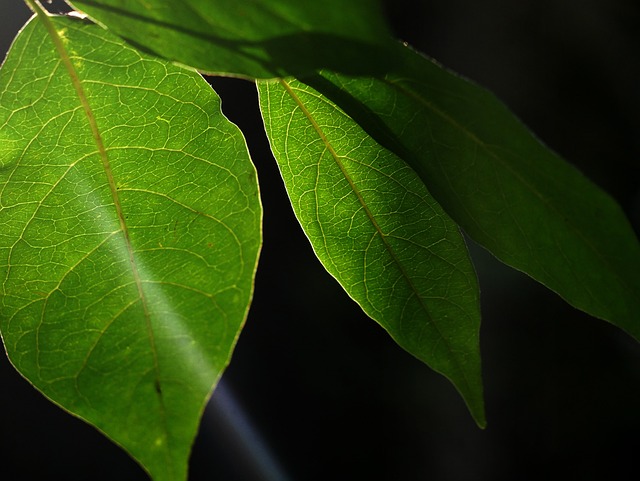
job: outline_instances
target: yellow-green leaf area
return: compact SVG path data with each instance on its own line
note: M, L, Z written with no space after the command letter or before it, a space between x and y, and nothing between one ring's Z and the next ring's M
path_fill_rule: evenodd
M0 329L11 362L33 385L56 403L97 427L136 458L156 481L185 480L190 450L206 401L227 364L248 310L261 238L261 212L255 172L240 131L221 114L219 99L198 74L138 53L97 25L67 18L51 17L49 33L44 23L33 19L18 36L0 72L0 296Z

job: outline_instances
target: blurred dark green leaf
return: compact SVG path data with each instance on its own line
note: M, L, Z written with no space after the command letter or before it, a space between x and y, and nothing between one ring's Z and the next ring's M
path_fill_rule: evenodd
M164 0L76 0L73 5L105 25L113 32L141 48L166 59L189 65L203 72L257 78L268 78L311 73L321 68L328 68L345 73L368 74L385 71L385 67L394 60L389 47L389 37L378 0L321 0L310 2L295 0L186 0L179 2L168 2Z

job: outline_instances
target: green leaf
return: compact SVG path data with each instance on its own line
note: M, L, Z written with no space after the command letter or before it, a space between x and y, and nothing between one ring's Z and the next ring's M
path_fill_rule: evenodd
M260 101L267 132L296 215L308 237L318 258L352 298L405 349L451 380L464 398L479 426L485 425L483 405L478 333L480 321L477 281L464 242L458 229L429 194L416 174L400 159L374 142L356 123L335 105L306 85L294 80L259 83Z
M208 396L227 364L248 310L261 237L261 213L255 173L240 131L221 115L219 99L198 74L140 54L99 26L66 18L44 18L43 22L31 21L18 36L3 67L0 79L0 259L0 327L8 355L16 368L48 398L93 425L129 452L158 481L185 480L188 456Z
M640 244L619 206L578 171L540 143L495 97L483 89L447 71L432 61L402 46L396 56L404 62L401 69L380 79L354 78L323 72L321 77L311 78L306 81L337 103L375 139L399 155L412 166L447 213L474 239L507 264L526 273L559 294L572 305L618 326L640 340Z
M141 48L161 57L189 65L203 72L261 78L306 74L325 68L355 74L383 72L386 65L394 60L390 50L389 37L378 0L323 0L308 2L297 0L187 0L180 2L170 2L163 0L74 0L74 6L90 15L118 35Z

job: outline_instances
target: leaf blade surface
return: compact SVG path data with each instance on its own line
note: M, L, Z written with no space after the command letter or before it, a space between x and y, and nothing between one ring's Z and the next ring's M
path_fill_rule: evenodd
M227 364L248 309L259 248L261 212L254 169L239 131L221 115L219 100L199 75L138 53L98 26L65 18L52 18L53 25L78 77L90 110L85 111L67 70L41 23L30 21L16 41L2 69L0 81L0 216L5 226L0 237L0 272L1 282L0 327L7 352L14 366L51 400L97 427L136 458L156 480L180 480L186 478L187 460L203 408L217 379ZM87 114L94 118L99 142Z
M282 80L278 82L259 82L260 102L268 136L296 215L317 256L329 273L335 277L349 295L405 349L451 380L461 393L478 424L484 426L478 333L480 321L477 282L463 240L456 226L441 210L412 170L392 153L380 147L334 104L309 87L295 80Z

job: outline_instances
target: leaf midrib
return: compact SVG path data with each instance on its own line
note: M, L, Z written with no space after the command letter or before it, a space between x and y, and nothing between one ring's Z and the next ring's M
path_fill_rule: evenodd
M350 186L371 223L381 239L387 251L400 271L403 278L408 285L440 337L443 340L449 354L449 359L453 359L457 368L464 378L468 394L473 392L467 377L467 372L459 362L456 354L447 339L443 334L437 322L430 312L416 287L402 264L396 255L392 246L388 243L387 238L378 224L373 214L364 200L357 186L355 185L346 169L342 163L339 156L325 135L318 123L299 97L285 79L278 80L286 91L293 99L304 114L328 150Z
M70 78L71 82L84 111L103 166L118 219L123 236L131 270L143 310L145 321L145 325L152 353L155 376L155 386L160 384L160 375L158 355L147 298L143 289L142 282L121 203L116 183L104 143L93 112L79 76L75 68L60 36L48 13L35 0L25 0L36 13L52 41ZM157 392L159 400L165 439L169 442L166 410L161 392ZM166 466L173 472L174 466L170 461L169 450L165 448L164 455L167 460ZM176 476L170 476L171 480Z

